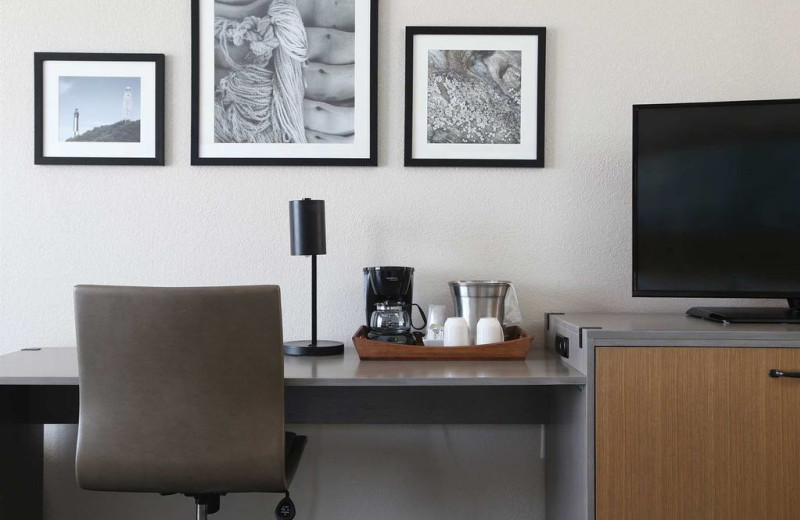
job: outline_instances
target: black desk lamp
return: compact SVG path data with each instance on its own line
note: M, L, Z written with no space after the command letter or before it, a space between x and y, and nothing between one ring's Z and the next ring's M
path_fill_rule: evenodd
M317 340L317 255L326 255L326 242L324 200L301 199L290 201L291 252L292 256L311 256L312 266L312 335L311 340L292 341L284 344L284 353L293 356L322 356L343 354L343 343L334 341Z

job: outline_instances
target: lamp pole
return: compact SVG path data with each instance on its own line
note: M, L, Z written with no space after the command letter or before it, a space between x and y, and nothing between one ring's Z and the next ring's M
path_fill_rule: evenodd
M317 255L311 255L312 277L312 293L311 297L312 307L312 312L311 316L312 322L312 334L311 345L317 345Z

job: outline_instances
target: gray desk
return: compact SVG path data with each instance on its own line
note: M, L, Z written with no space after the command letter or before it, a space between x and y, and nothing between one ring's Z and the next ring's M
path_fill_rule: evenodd
M555 385L581 385L586 383L585 376L576 370L564 365L557 356L540 348L533 349L526 361L483 361L479 362L461 361L360 361L354 348L347 348L344 355L316 358L286 357L284 362L285 380L287 386L356 386L365 387L396 386L528 386ZM78 385L77 352L75 348L44 348L39 350L23 350L0 356L0 385Z
M543 349L534 349L526 361L458 362L433 361L415 362L361 362L353 348L345 348L345 356L325 358L286 358L285 365L287 423L307 423L518 424L552 424L556 415L551 404L559 401L557 394L581 390L587 381L584 374L564 363L557 355ZM0 482L0 519L20 518L42 520L42 453L43 424L76 424L78 416L78 386L77 353L75 348L45 348L40 350L24 350L0 356ZM567 489L557 495L567 495ZM548 515L553 520L562 519Z

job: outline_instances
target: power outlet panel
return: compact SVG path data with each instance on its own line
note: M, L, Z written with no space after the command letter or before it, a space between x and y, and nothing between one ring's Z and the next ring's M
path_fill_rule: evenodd
M556 352L564 358L569 358L569 338L558 333L555 338L554 347Z

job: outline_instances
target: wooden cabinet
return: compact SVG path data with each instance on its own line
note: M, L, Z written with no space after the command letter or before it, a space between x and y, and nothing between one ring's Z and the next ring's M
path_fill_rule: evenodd
M768 369L800 370L800 348L597 347L595 351L595 508L597 520L791 520L800 519L800 379L769 378Z

